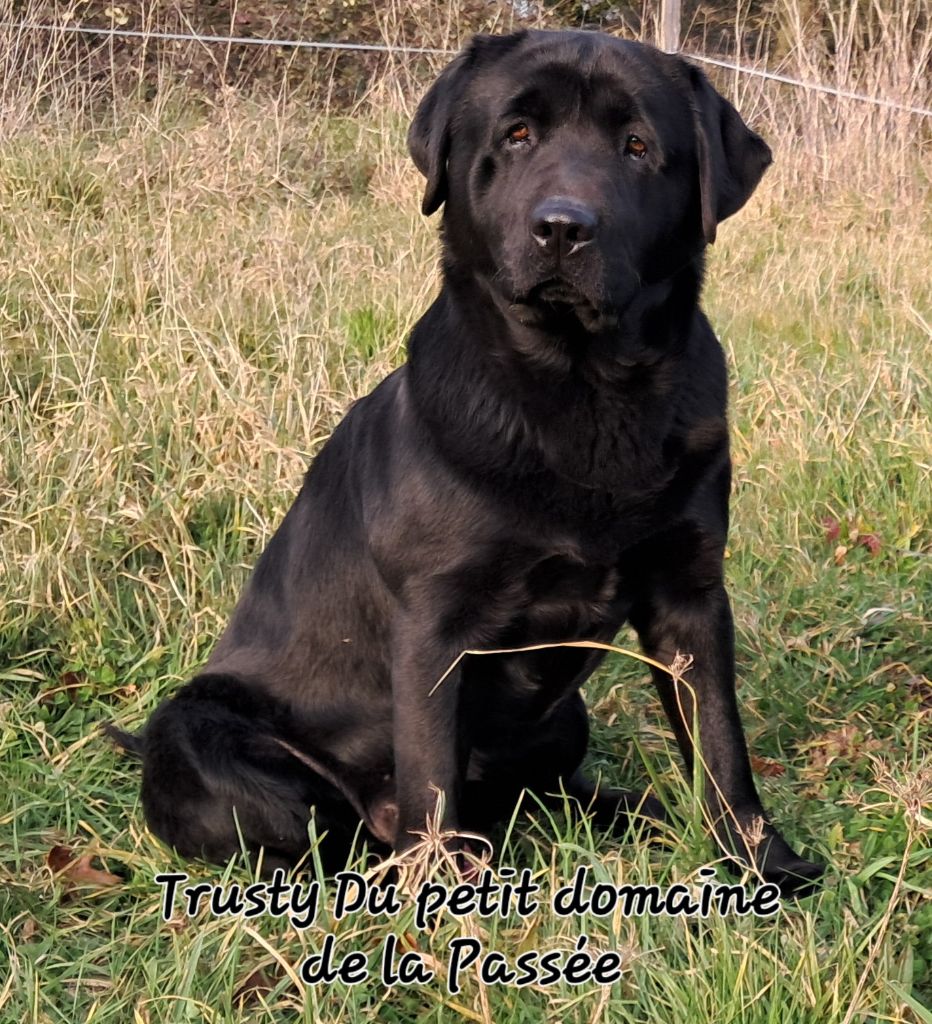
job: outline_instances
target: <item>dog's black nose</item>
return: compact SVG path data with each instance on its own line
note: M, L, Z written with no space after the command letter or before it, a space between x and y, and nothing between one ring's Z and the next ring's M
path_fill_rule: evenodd
M561 196L553 196L544 200L534 209L531 219L531 232L536 242L547 252L562 258L572 255L593 240L598 223L598 218L594 210L579 200Z

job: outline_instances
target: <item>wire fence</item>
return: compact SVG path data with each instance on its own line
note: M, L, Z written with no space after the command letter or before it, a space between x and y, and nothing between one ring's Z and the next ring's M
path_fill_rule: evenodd
M441 56L451 56L457 53L457 49L401 45L284 39L271 38L94 27L89 26L15 23L0 23L0 28L20 32L39 31L51 33L117 38L134 38L148 40L193 42L206 45L257 46L302 50L363 52ZM799 79L767 70L739 64L680 49L681 55L697 62L728 70L739 75L746 75L840 98L852 100L932 119L932 109L904 104L893 100Z

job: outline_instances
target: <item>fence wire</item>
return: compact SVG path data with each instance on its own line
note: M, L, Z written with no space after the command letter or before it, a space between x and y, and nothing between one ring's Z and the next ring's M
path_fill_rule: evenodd
M256 37L93 27L89 26L13 23L0 23L0 28L22 33L32 31L101 37L190 42L208 45L245 45L321 51L339 51L446 56L456 55L458 49L384 44L282 39ZM924 117L932 117L932 109L912 106L887 99L794 78L783 74L737 64L689 51L677 51L683 56L694 61L734 72L841 98L857 101Z

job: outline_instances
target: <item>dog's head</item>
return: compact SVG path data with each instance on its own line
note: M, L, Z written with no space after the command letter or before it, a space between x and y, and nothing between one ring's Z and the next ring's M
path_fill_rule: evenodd
M662 281L695 259L715 236L717 224L743 207L771 160L770 150L692 64L645 45L590 32L523 32L501 37L479 36L444 70L420 103L407 138L413 159L427 180L422 209L428 215L445 203L444 238L447 265L480 274L519 322L545 327L570 315L588 331L599 331L616 322L643 285Z

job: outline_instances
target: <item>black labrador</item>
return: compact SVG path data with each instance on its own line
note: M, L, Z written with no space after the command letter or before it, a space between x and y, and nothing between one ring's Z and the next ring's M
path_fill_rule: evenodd
M597 649L564 648L465 658L439 687L434 686L461 652L587 639L608 642L628 620L647 653L664 665L691 654L686 688L658 669L653 678L689 767L696 705L708 804L720 842L788 893L811 890L823 867L797 856L768 820L755 788L735 696L732 617L722 577L730 480L724 353L699 306L704 250L720 222L742 208L771 160L770 150L693 65L644 45L590 32L533 32L478 37L445 69L422 100L408 135L411 156L426 179L423 213L443 208L443 289L410 335L407 362L350 410L314 461L291 509L260 559L228 627L202 672L156 711L140 737L110 730L144 758L142 799L150 829L182 854L222 861L241 848L265 850L265 866L294 863L306 853L312 806L328 864L339 864L361 819L374 840L403 851L432 819L444 829L483 830L511 812L523 788L545 796L563 789L607 824L631 814L662 815L655 798L593 787L580 772L589 728L580 688L605 655Z

